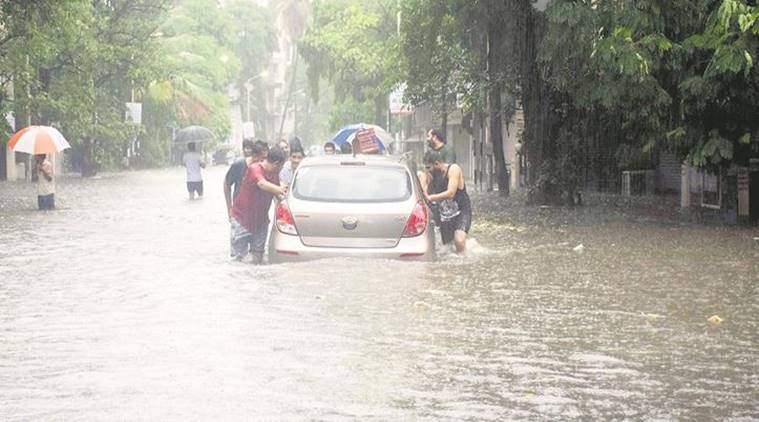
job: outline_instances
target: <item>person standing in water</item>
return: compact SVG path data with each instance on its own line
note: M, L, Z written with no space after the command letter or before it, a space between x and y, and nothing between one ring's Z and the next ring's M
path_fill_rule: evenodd
M51 210L55 208L55 202L54 198L55 194L55 187L54 172L52 164L47 159L45 154L35 154L35 160L37 175L38 208L41 210Z
M243 176L247 172L247 167L257 161L257 155L261 155L261 147L249 139L245 139L242 144L243 154L244 157L235 161L230 167L227 172L224 179L223 188L224 197L226 202L229 218L231 218L231 214L233 199L238 196Z
M242 181L240 193L234 200L230 218L231 230L230 244L232 257L238 260L243 260L251 251L254 264L262 264L269 223L269 210L274 196L278 200L282 200L287 191L286 187L280 186L279 175L286 158L282 149L277 146L268 151L267 157L264 161L251 164L247 169Z
M439 153L443 162L450 164L456 163L456 155L454 150L451 145L447 143L442 133L434 129L429 129L426 135L426 139L428 151L434 151ZM443 192L447 187L447 181L442 179L441 175L435 172L431 172L427 170L418 172L418 176L424 191L428 193L433 192ZM441 227L441 221L438 208L438 204L431 204L431 212L436 226Z
M203 183L201 169L205 167L202 157L195 149L196 145L193 141L187 144L188 151L183 155L183 161L187 174L187 188L190 200L194 200L196 192L199 199L203 197Z
M426 170L442 180L438 187L434 183L429 187L431 192L424 191L425 196L429 202L438 204L440 220L440 231L443 244L454 243L457 253L465 253L467 236L471 226L472 212L470 198L466 190L463 173L459 165L445 162L439 151L431 150L425 154L424 161Z

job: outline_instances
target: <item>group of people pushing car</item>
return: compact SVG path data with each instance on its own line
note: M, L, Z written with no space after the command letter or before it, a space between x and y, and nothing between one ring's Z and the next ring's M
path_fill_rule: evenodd
M234 258L242 261L250 252L254 264L262 264L269 223L269 209L273 198L284 199L295 170L305 156L300 138L294 137L291 141L281 140L272 148L262 141L243 140L243 158L234 162L225 176L223 188L231 228L230 243L230 254Z
M223 188L231 228L230 255L240 261L250 253L254 264L262 263L269 224L269 209L273 198L284 199L295 171L305 155L301 140L294 136L289 142L283 139L271 148L263 141L243 140L244 157L234 162L226 173ZM456 162L455 152L440 133L434 129L427 132L427 143L429 148L424 157L424 170L418 174L426 199L430 202L434 220L439 227L444 245L453 242L457 253L465 252L467 234L471 225L471 203L466 190L463 172ZM324 154L351 153L347 148L338 149L332 142L324 145Z

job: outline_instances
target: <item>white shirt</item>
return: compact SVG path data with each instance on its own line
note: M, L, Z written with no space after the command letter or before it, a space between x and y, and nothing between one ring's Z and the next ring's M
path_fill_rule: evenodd
M38 170L38 174L37 191L39 196L43 196L55 193L55 177L53 171L53 167L51 163L47 159L42 162L42 168L48 172L52 180L48 181L45 177L43 171Z
M292 180L293 173L292 166L291 162L289 160L284 163L279 175L280 182L288 185L291 184Z
M187 182L198 182L202 181L201 169L201 165L202 159L200 153L192 151L184 153L183 160L186 168L187 174Z

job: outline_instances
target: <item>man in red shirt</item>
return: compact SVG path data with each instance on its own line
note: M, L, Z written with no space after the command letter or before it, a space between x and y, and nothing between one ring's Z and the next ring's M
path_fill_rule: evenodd
M268 152L267 157L264 161L251 164L247 169L241 185L240 191L234 201L231 213L231 236L230 241L232 257L241 260L251 251L253 255L253 263L258 264L262 263L269 222L268 213L274 195L279 200L283 199L287 189L279 184L279 173L285 161L284 151L278 147L274 147Z

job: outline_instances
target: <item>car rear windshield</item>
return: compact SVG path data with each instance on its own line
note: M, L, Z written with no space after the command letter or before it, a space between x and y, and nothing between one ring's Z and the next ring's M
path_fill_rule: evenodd
M389 167L373 167L354 165L343 165L339 166L315 166L301 168L292 187L294 196L299 199L315 201L334 202L396 202L408 199L412 192L410 179L405 169Z

